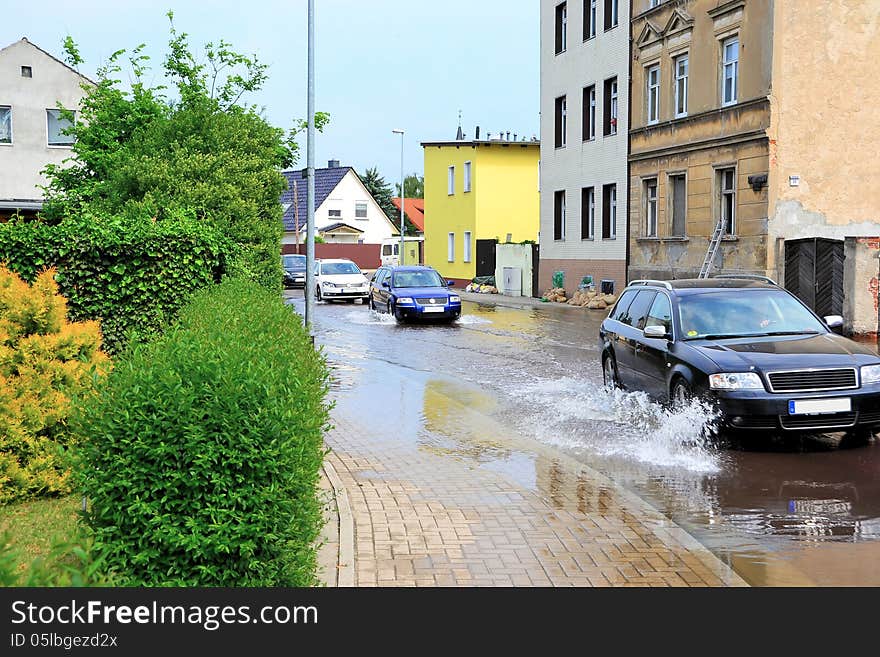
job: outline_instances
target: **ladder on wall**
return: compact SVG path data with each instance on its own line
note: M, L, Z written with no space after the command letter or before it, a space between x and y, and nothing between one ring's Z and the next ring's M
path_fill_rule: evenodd
M700 270L699 277L701 279L708 278L710 272L714 264L722 238L724 231L724 218L720 217L714 229L714 231L710 239L706 255Z

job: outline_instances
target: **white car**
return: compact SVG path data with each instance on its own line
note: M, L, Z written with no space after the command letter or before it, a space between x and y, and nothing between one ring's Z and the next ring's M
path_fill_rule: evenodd
M315 295L317 300L323 300L327 301L339 299L352 303L357 299L361 299L364 304L369 294L369 282L356 264L350 260L344 259L322 259L315 262Z

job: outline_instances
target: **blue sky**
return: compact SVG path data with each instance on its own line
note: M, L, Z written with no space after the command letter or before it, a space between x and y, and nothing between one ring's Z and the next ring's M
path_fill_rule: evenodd
M393 128L405 128L404 156L406 172L423 171L422 141L453 139L460 109L466 135L473 138L475 125L481 126L481 136L506 130L531 137L539 131L539 3L535 0L317 0L316 106L332 115L330 126L316 141L316 166L324 166L332 157L361 171L376 165L388 182L398 182L400 169L400 137L391 133ZM270 66L268 85L248 100L264 108L268 121L280 127L291 127L294 118L306 116L307 64L307 0L195 1L173 0L42 0L15 4L0 23L0 47L24 37L59 57L64 36L73 35L86 62L81 71L89 76L113 51L146 43L158 75L168 36L167 9L174 10L177 30L187 32L194 47L224 38L240 51L253 53Z

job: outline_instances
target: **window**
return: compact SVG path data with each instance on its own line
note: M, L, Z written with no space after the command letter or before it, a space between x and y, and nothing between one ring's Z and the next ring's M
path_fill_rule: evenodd
M602 239L612 239L616 238L617 207L617 201L616 184L603 185L603 216Z
M649 4L649 8L652 8L660 5L662 1L663 0L650 0Z
M719 210L721 219L723 224L723 232L727 235L734 235L736 227L736 172L734 168L727 168L717 170L718 184L720 192L720 206Z
M21 66L21 76L27 78L32 78L32 67L30 66Z
M9 106L0 106L0 143L11 144L12 142L12 108Z
M646 70L647 90L647 120L648 124L658 123L659 117L660 95L659 91L660 87L660 69L658 64L650 67Z
M53 146L70 146L75 142L71 135L64 134L62 132L73 125L69 120L61 116L61 111L57 109L47 109L47 123L48 145Z
M722 105L726 106L737 103L738 64L739 48L739 42L738 38L726 39L722 44Z
M596 33L597 11L597 0L584 0L584 11L583 34L583 39L586 40L595 37Z
M448 195L454 195L455 191L455 166L448 166Z
M606 31L618 25L618 20L619 0L605 0L604 23L604 27Z
M669 299L665 294L657 293L647 317L645 327L654 326L662 326L668 334L672 332L671 309L671 305Z
M471 262L472 248L472 233L469 231L464 231L464 248L463 261L467 263Z
M567 3L564 2L556 6L555 35L555 51L557 55L566 50L567 30Z
M658 208L657 197L657 178L644 181L645 207L646 214L645 233L646 237L657 237Z
M555 148L561 148L566 146L567 120L567 104L566 95L555 99Z
M638 292L635 290L628 290L623 293L618 302L615 306L610 316L612 319L623 322L627 317L627 312L630 305Z
M596 100L596 92L595 85L591 85L583 90L583 125L582 129L584 141L595 139Z
M471 161L464 162L464 167L463 176L464 174L463 192L467 193L471 191Z
M685 237L686 233L686 206L687 202L686 191L686 176L683 174L669 175L669 186L672 195L671 202L672 208L671 212L672 218L670 230L670 236L677 237Z
M632 302L627 310L619 321L638 329L643 330L649 314L657 293L651 290L640 290Z
M674 59L674 90L675 118L687 116L688 110L688 78L689 60L688 55L682 55Z
M367 219L368 204L365 202L355 202L355 218L360 219Z
M448 235L448 262L454 262L455 252L455 234L451 231Z
M618 87L617 78L615 77L605 81L604 86L604 106L603 129L603 134L607 136L617 134L618 106Z
M593 187L582 188L581 203L581 239L594 239L595 217L595 193Z
M341 218L342 215L341 210L335 209L336 210L332 209L328 210L328 216L330 217Z
M563 241L565 238L565 191L556 191L554 195L554 240L559 241Z

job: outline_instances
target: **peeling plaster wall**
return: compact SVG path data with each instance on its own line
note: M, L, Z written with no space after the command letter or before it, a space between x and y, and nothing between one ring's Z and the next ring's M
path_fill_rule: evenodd
M878 111L880 88L875 62L880 61L880 3L876 0L816 0L812 2L774 2L773 77L771 104L769 193L770 197L770 238L794 239L809 237L840 239L849 236L870 236L880 234L880 174L874 163L880 138ZM773 254L782 254L778 246L771 251L767 269L774 269ZM790 186L789 176L800 176L799 186Z
M856 334L877 336L880 325L880 298L877 297L880 278L880 237L853 237L845 240L845 257L844 286L846 290L844 305L844 321L848 331Z

